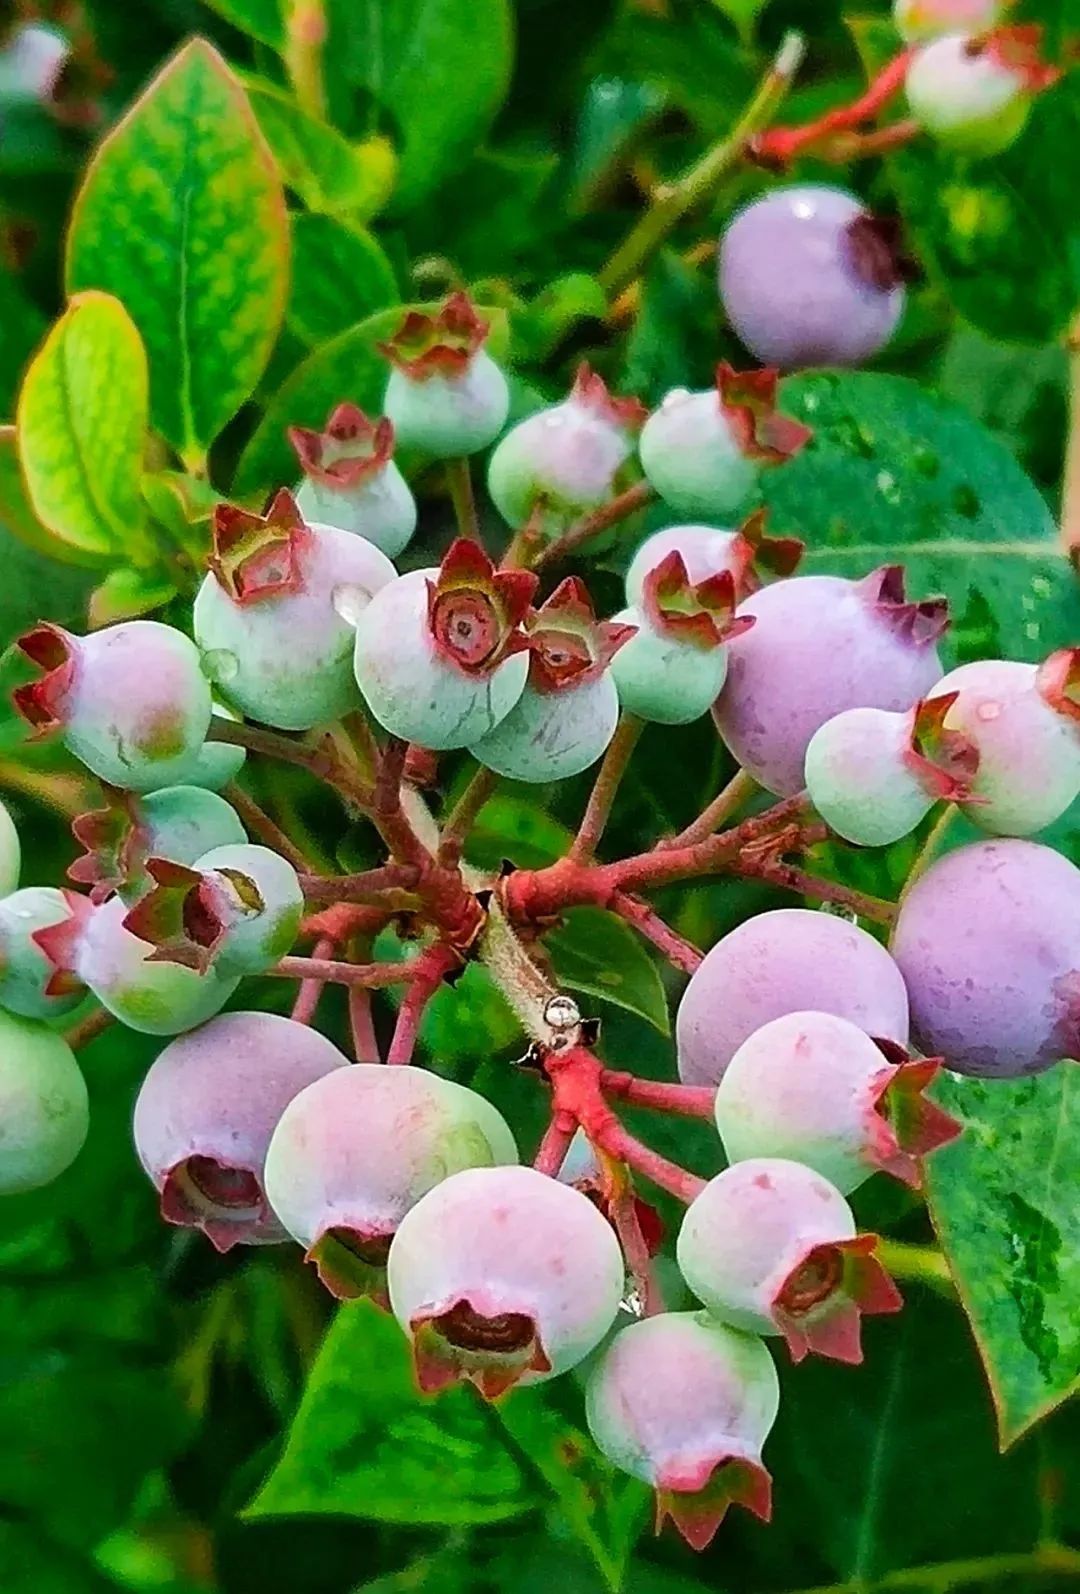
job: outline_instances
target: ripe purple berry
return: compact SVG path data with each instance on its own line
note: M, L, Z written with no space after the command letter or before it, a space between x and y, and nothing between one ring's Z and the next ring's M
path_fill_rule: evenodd
M286 1233L269 1207L264 1186L264 1165L271 1136L286 1107L303 1088L334 1071L348 1067L347 1060L330 1041L309 1027L277 1015L259 1012L231 1012L168 1044L152 1065L139 1092L134 1111L134 1142L142 1165L161 1195L161 1214L169 1223L201 1229L221 1253L240 1243L269 1243L286 1239Z
M265 1164L265 1190L272 1209L293 1238L304 1246L323 1283L340 1299L370 1294L387 1306L386 1262L391 1240L406 1212L442 1179L465 1168L518 1162L518 1154L511 1131L498 1111L476 1092L417 1067L360 1064L330 1073L302 1090L287 1106L274 1132Z
M777 1417L780 1389L772 1359L762 1340L734 1330L698 1311L655 1315L621 1329L592 1371L585 1394L589 1430L602 1451L615 1466L651 1485L657 1493L656 1530L668 1515L691 1547L702 1551L711 1541L731 1503L742 1505L766 1522L771 1517L771 1479L761 1460L762 1447Z
M246 715L271 726L294 730L307 729L338 717L359 705L350 661L355 620L376 592L396 577L391 562L370 541L330 526L305 525L289 492L281 491L264 518L225 504L217 508L214 526L215 552L194 604L194 629L208 669L231 702Z
M211 718L210 688L195 645L179 631L154 621L131 621L79 638L45 621L19 639L18 647L45 672L39 680L15 689L15 706L39 734L58 730L67 749L101 779L129 790L148 791L177 782L202 748Z
M1060 74L1040 60L1041 28L1026 25L999 29L974 37L966 33L954 33L936 39L919 50L907 71L906 88L908 104L914 119L942 145L963 155L982 158L998 154L1016 142L1028 119L1033 95L1048 87Z
M309 523L322 523L363 536L392 559L402 552L416 530L417 510L411 490L392 458L395 430L387 417L373 424L357 407L345 402L332 412L322 433L301 427L290 427L289 437L305 474L295 493L296 505L303 519Z
M736 1328L767 1336L783 1335L795 1363L811 1353L854 1364L862 1362L860 1316L899 1311L903 1300L875 1255L877 1236L858 1233L848 1202L832 1184L802 1164L777 1158L756 1158L736 1163L711 1180L687 1210L677 1241L678 1266L691 1290L714 1316Z
M509 409L509 388L504 374L483 348L491 327L479 317L465 293L454 293L434 316L410 310L391 340L378 346L393 365L383 405L401 445L416 448L438 459L472 454L489 446L504 427Z
M849 709L829 720L812 736L805 758L805 785L818 813L836 834L860 846L886 846L912 832L937 801L967 802L971 796L980 753L974 742L960 731L945 728L951 717L956 694L945 691L944 681L935 688L935 695L904 714L873 708Z
M569 576L525 623L529 644L529 673L523 692L514 706L493 730L469 747L472 755L487 767L510 778L530 782L546 782L575 776L598 760L606 750L618 724L619 698L611 662L633 634L631 627L613 622L597 622L588 592L578 578Z
M942 672L935 644L948 623L945 599L906 602L902 567L891 565L855 581L829 576L805 576L779 582L754 594L740 606L739 616L752 616L757 624L730 645L727 679L716 708L721 735L737 760L760 784L779 796L793 795L803 787L806 749L818 728L846 709L864 706L903 712L929 693Z
M950 33L980 34L996 25L1010 0L894 0L893 14L897 29L907 42L916 43Z
M848 1194L881 1168L915 1188L921 1183L920 1158L958 1135L961 1126L921 1094L939 1072L941 1059L910 1061L894 1043L872 1039L848 1020L821 1011L802 1011L772 1020L749 1037L733 1056L717 1088L715 1117L729 1162L761 1157L787 1158L804 1164Z
M73 916L65 892L51 887L26 887L0 900L0 1007L29 1018L46 1018L63 1014L79 1003L85 993L82 983L71 975L60 974L38 940L40 932L71 923Z
M900 971L884 948L866 931L836 915L804 909L777 909L749 918L717 942L694 973L680 1001L676 1021L679 1074L686 1084L717 1085L736 1050L763 1025L787 1014L811 1008L845 1018L867 1033L905 1046L908 1038L908 997Z
M404 1216L389 1250L388 1281L393 1312L412 1339L418 1382L429 1393L461 1380L472 1381L486 1398L496 1398L518 1382L539 1382L571 1369L596 1346L613 1323L625 1285L621 1251L611 1227L583 1194L528 1167L468 1168L437 1185Z
M33 1190L54 1181L73 1162L87 1137L89 1118L87 1089L74 1055L62 1036L43 1024L0 1009L0 1195Z
M815 365L858 365L877 354L889 340L901 316L906 299L890 226L869 213L857 197L835 187L802 185L775 190L738 211L720 241L719 287L725 313L743 343L761 363L789 371Z
M672 553L680 554L690 581L696 585L726 572L731 575L740 596L758 588L758 571L787 576L793 573L803 553L803 545L797 538L770 538L766 532L767 511L754 511L735 531L700 525L671 526L653 533L638 547L626 575L626 596L628 605L641 605L646 577Z
M358 619L355 638L354 676L373 716L390 734L436 751L464 747L478 741L504 719L521 696L528 673L528 641L520 627L538 583L530 572L496 570L479 545L464 538L454 542L438 570L416 570L388 584Z
M645 424L640 441L640 460L649 482L677 513L723 519L741 511L764 469L783 462L799 452L812 435L808 428L776 411L777 371L736 372L723 362L717 368L715 388L695 394L683 389L672 390Z
M894 933L893 952L910 994L913 1033L919 1046L942 1055L950 1069L978 1077L1013 1077L1040 1072L1062 1058L1080 1058L1080 870L1058 853L1038 843L1009 839L982 842L955 850L933 864L905 895Z
M68 869L68 878L90 888L91 901L98 903L116 892L131 906L155 884L145 868L151 856L188 866L214 847L246 842L247 836L233 807L216 793L194 786L174 786L139 797L106 787L106 806L78 816L72 823L73 834L86 850Z
M582 362L569 396L561 403L534 413L514 427L498 444L489 462L488 491L500 514L515 529L537 520L548 530L556 531L571 519L606 502L618 488L621 473L632 454L647 413L637 399L613 397L601 377Z

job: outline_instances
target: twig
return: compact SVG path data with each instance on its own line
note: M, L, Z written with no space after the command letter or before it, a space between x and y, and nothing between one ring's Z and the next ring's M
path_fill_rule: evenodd
M370 988L354 985L348 988L348 1009L354 1056L358 1063L380 1063L381 1059L373 1022Z
M301 873L300 882L306 901L310 903L348 902L381 906L386 893L391 891L410 892L418 883L421 871L415 865L391 863L351 875L329 876Z
M627 1072L602 1069L600 1076L600 1086L605 1095L611 1095L637 1106L686 1117L711 1120L714 1116L716 1092L715 1087L700 1087L671 1082L642 1079Z
M267 974L276 977L379 988L407 982L412 978L411 965L401 962L379 962L367 964L356 964L346 961L303 956L288 956L281 959Z
M466 841L481 810L497 786L499 777L490 769L480 766L475 772L441 827L438 861L447 866L457 864Z
M881 1237L876 1248L876 1257L889 1273L896 1278L920 1283L948 1296L955 1296L955 1286L944 1255L937 1247L913 1244Z
M581 824L567 856L575 862L584 863L591 858L604 832L619 786L644 727L644 722L628 712L623 711L611 742L608 747L595 780Z
M527 554L518 562L529 563L537 571L566 557L584 543L627 518L656 499L656 491L648 481L642 480L627 488L608 503L580 519L538 552L535 558L529 560Z
M255 835L265 845L289 861L298 872L302 873L310 868L310 861L302 851L253 798L236 783L232 782L226 785L222 794L232 805L247 829Z
M908 872L901 889L898 910L903 904L914 885L940 854L950 829L961 812L955 803L949 803L944 807L928 833Z
M710 836L733 816L753 795L758 788L757 782L744 770L740 769L692 823L675 836L658 844L662 847L674 847L691 845Z
M311 1023L315 1017L321 996L325 988L326 981L321 978L309 978L301 981L291 1013L293 1021L306 1025ZM334 939L326 935L316 942L312 955L313 961L324 962L329 959L335 947Z
M730 872L744 878L755 878L821 902L847 908L860 916L885 925L893 924L899 908L895 902L873 896L838 882L819 877L777 858L753 856L734 861L730 866Z
M645 902L636 897L620 892L612 899L611 907L618 915L631 924L664 955L674 967L688 974L693 974L700 965L704 955L699 949L679 935Z
M335 752L327 750L327 745L314 746L279 732L214 716L207 740L241 746L251 751L304 769L333 787L345 798L365 811L370 808L373 793L370 788L357 780L353 772L344 768Z
M404 1065L411 1061L424 1011L447 974L460 965L460 959L453 949L443 942L436 942L425 950L412 964L407 966L406 976L410 983L400 1007L386 1060L390 1065Z
M535 1169L552 1177L558 1177L577 1127L576 1121L571 1114L555 1110L550 1120L541 1141L533 1163Z
M640 1141L612 1117L597 1130L596 1143L601 1150L623 1162L658 1186L687 1204L693 1201L705 1186L706 1181L667 1159Z
M909 66L915 52L908 49L901 52L883 68L863 94L848 104L837 108L802 126L796 127L775 127L758 135L750 146L752 155L763 163L785 167L799 154L811 146L828 142L833 135L846 133L859 128L879 114L903 89Z
M71 1050L76 1052L88 1044L114 1024L116 1020L112 1014L104 1008L97 1008L75 1024L65 1032L64 1037Z
M608 1201L609 1216L618 1237L629 1272L639 1295L644 1316L656 1315L664 1310L664 1300L654 1264L641 1227L638 1208L632 1185L628 1177L616 1175L616 1185Z
M446 461L445 473L454 509L459 535L474 542L482 543L472 482L470 463L467 456Z

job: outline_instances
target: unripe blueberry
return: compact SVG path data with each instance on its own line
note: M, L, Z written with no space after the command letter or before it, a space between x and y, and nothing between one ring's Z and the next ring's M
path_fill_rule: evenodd
M615 619L633 628L632 636L613 661L612 671L623 708L643 719L666 724L686 724L706 713L721 689L728 669L725 643L754 623L750 618L735 618L735 582L729 570L694 584L689 577L682 555L675 549L645 575L641 604L623 611Z
M39 734L58 730L66 747L95 774L111 784L135 791L153 790L178 780L202 747L211 717L210 689L195 645L179 631L154 621L128 621L79 638L45 621L18 640L18 647L46 673L35 682L15 689L14 704Z
M523 691L515 705L493 730L469 747L474 757L487 767L510 778L535 783L568 778L583 771L603 755L615 733L620 705L611 663L632 634L632 628L612 622L597 622L588 592L578 578L568 577L525 623L529 644L529 675Z
M27 23L16 28L0 51L0 103L7 105L30 102L45 105L52 101L62 77L64 67L71 55L71 46L64 34L55 28L35 23Z
M1080 1059L1080 871L1059 853L1036 843L1010 839L982 842L957 849L935 862L905 894L894 932L893 952L910 992L913 1033L919 1046L943 1055L950 1069L978 1077L1013 1077L1040 1072L1062 1058Z
M848 1202L832 1184L802 1164L777 1158L755 1158L733 1164L708 1183L686 1211L677 1242L678 1266L690 1288L712 1314L733 1327L768 1336L783 1335L795 1363L811 1352L846 1363L862 1362L860 1316L899 1311L903 1301L875 1255L877 1236L859 1234Z
M126 906L119 896L93 909L87 899L70 892L65 896L75 915L72 924L60 926L55 933L63 942L46 944L50 931L39 932L38 940L62 972L73 971L89 988L107 1010L129 1028L153 1035L176 1035L203 1023L220 1010L238 985L237 977L225 978L212 969L203 974L170 961L159 961L155 947L125 929Z
M908 103L915 120L944 146L958 153L979 158L998 154L1016 141L1026 124L1033 95L1051 85L1060 74L1040 60L1041 29L1036 25L1000 29L977 37L957 32L935 40L918 51L907 72L906 87Z
M758 482L763 469L786 461L800 450L812 436L810 429L776 411L777 372L771 371L737 373L724 362L717 367L716 388L700 393L672 389L646 423L640 439L640 460L648 480L668 505L680 514L725 518L741 510Z
M805 758L805 783L815 809L835 833L861 846L886 846L912 832L937 801L968 802L980 756L974 741L960 731L946 728L956 696L939 683L933 696L905 714L870 708L849 709L829 720L812 736Z
M140 797L106 787L106 807L81 814L72 823L73 834L86 850L68 869L69 878L90 889L91 901L99 903L115 892L130 906L154 886L145 866L152 856L188 866L213 848L248 840L235 810L220 795L197 786L172 786Z
M903 313L905 297L892 224L873 216L856 196L835 187L801 185L772 191L740 210L722 235L719 254L719 287L724 309L741 341L761 363L789 371L817 365L858 365L875 356L887 343Z
M18 887L21 866L21 846L18 832L6 806L0 800L0 895L7 895Z
M182 779L178 779L178 784L194 786L217 792L221 790L238 776L246 761L246 749L241 746L208 739L184 771ZM240 717L216 700L212 706L211 733L214 718L236 722Z
M134 1113L135 1144L142 1165L160 1193L162 1215L169 1223L201 1229L221 1253L238 1243L267 1243L285 1240L286 1233L269 1207L264 1186L264 1165L272 1134L286 1107L301 1090L334 1071L348 1068L347 1060L329 1040L307 1026L281 1016L259 1012L234 1012L222 1015L166 1047L152 1065L139 1092Z
M790 575L798 565L804 546L797 538L770 538L766 533L767 511L754 511L735 531L700 525L671 526L653 533L638 547L626 575L626 596L628 605L639 605L643 598L645 578L673 552L681 556L690 581L696 585L726 572L732 576L740 597L758 588L758 570L777 575Z
M354 676L373 716L390 734L435 751L463 747L479 740L505 718L522 694L529 668L528 641L520 627L538 583L530 572L496 570L479 545L464 538L454 542L439 569L413 571L385 586L360 617L355 629Z
M978 752L978 766L971 782L971 803L964 810L974 822L992 833L1027 837L1054 822L1069 808L1080 790L1080 708L1077 698L1080 681L1080 649L1064 649L1051 656L1041 667L1003 660L983 660L964 665L944 677L934 692L954 695L945 722L950 731L968 737Z
M692 976L679 1005L676 1022L679 1073L686 1084L716 1085L739 1047L764 1024L787 1014L810 1008L843 1017L867 1033L905 1046L908 1038L908 999L902 975L886 950L867 932L837 915L799 908L771 910L746 920L717 942Z
M528 1167L469 1168L436 1185L403 1218L389 1250L388 1279L392 1310L411 1338L420 1388L431 1392L463 1379L474 1383L487 1398L497 1397L518 1382L539 1382L571 1369L596 1346L613 1323L624 1288L624 1263L612 1228L583 1194Z
M1010 0L894 0L893 15L897 29L907 42L918 43L950 33L980 34L996 25Z
M215 552L194 604L194 629L208 668L229 700L246 715L277 728L301 730L331 721L359 705L350 662L356 619L375 593L396 577L394 567L382 552L365 539L329 526L303 524L290 493L281 491L263 518L225 504L216 509L214 528Z
M193 868L158 858L149 859L147 869L156 885L126 914L124 929L156 947L155 958L175 962L204 974L212 968L221 977L259 974L272 967L291 947L299 929L304 899L295 869L285 858L265 847L245 842L216 848L199 858Z
M386 1305L386 1259L393 1236L407 1211L442 1179L465 1168L518 1162L512 1132L496 1109L476 1092L417 1067L358 1064L329 1074L303 1089L287 1106L274 1132L265 1164L265 1191L271 1207L292 1237L304 1246L323 1283L340 1299L369 1293Z
M922 1177L918 1159L958 1135L961 1126L921 1094L939 1071L941 1059L908 1061L902 1047L872 1039L848 1020L819 1011L794 1012L765 1024L744 1042L732 1058L717 1088L715 1117L729 1162L761 1157L787 1158L805 1164L847 1194L880 1169L917 1188Z
M41 1023L0 1011L0 1195L33 1190L54 1181L72 1163L86 1139L89 1119L87 1088L73 1053L62 1036Z
M288 434L305 475L296 492L296 506L307 523L322 523L363 536L392 559L402 552L416 530L417 512L414 497L393 459L394 435L393 424L385 417L374 424L355 406L344 402L331 413L324 432L292 426Z
M614 398L601 377L582 362L569 396L563 402L530 415L504 436L492 454L488 472L488 491L500 514L514 529L539 522L544 529L556 530L571 519L606 502L617 489L620 473L632 454L647 412L635 398Z
M942 673L935 643L949 623L945 599L905 602L903 570L887 566L858 581L829 576L795 577L760 590L742 604L738 614L755 618L755 627L732 642L728 651L728 675L717 705L717 722L727 745L741 766L769 791L785 797L802 789L807 746L821 725L846 709L863 706L905 711L929 692Z
M771 1515L771 1479L761 1460L762 1447L777 1417L780 1389L772 1359L762 1340L734 1330L698 1311L655 1315L621 1329L591 1372L586 1391L587 1426L598 1446L615 1466L652 1486L657 1492L657 1530L668 1515L691 1547L702 1551L711 1541L730 1504L740 1504L767 1522Z
M83 984L68 972L59 970L38 939L42 931L69 925L74 917L64 892L51 887L26 887L0 900L0 1006L25 1017L46 1018L62 1014L75 1007L85 994Z
M401 445L416 448L438 459L472 454L489 446L504 427L509 409L509 390L505 375L483 348L490 324L479 317L466 294L454 293L435 316L410 310L391 340L378 346L393 365L383 405Z

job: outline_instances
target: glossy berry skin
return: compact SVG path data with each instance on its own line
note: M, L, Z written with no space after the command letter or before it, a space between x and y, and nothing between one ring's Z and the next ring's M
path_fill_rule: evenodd
M907 743L906 716L878 709L860 708L843 711L817 730L808 745L805 762L805 784L816 811L836 834L861 846L876 847L888 845L913 831L933 805L935 798L903 764Z
M124 789L147 792L179 780L203 745L211 715L210 689L195 645L179 631L154 621L133 621L115 625L80 638L45 623L19 640L19 647L45 672L39 680L15 690L14 699L21 713L40 732L58 730L67 749L101 779Z
M905 896L894 932L893 953L906 981L911 1001L913 1035L921 1048L942 1054L950 1069L980 1078L1011 1078L1043 1071L1060 1059L1080 1055L1080 870L1058 853L1035 842L1003 838L956 849L934 863Z
M86 1138L89 1121L87 1088L73 1053L63 1037L43 1024L0 1009L0 1122L4 1126L0 1142L0 1195L34 1190L55 1180L74 1161Z
M177 1035L205 1022L220 1010L236 988L238 978L220 976L212 969L203 974L171 962L154 960L155 948L123 928L128 909L118 896L91 912L77 939L74 962L75 972L113 1015L129 1028L145 1033L166 1036Z
M669 1514L681 1534L696 1550L706 1548L731 1503L739 1503L767 1521L771 1513L771 1480L761 1461L761 1450L779 1411L779 1386L773 1361L762 1340L734 1330L698 1311L654 1315L621 1329L593 1368L585 1391L588 1428L603 1454L618 1468L657 1490L657 1528Z
M291 574L284 584L236 597L213 571L205 578L194 603L194 629L207 665L224 696L247 716L279 729L302 730L331 721L359 705L350 663L355 620L376 593L397 575L388 558L367 540L327 525L283 527Z
M906 91L909 108L916 121L944 147L967 156L985 158L1002 152L1017 140L1028 118L1031 104L1023 75L1000 60L992 49L980 48L967 33L951 33L922 47L907 72Z
M7 895L18 887L21 868L21 845L16 827L6 806L0 801L0 895Z
M359 1063L317 1079L290 1102L274 1131L265 1165L265 1191L271 1207L292 1237L305 1247L324 1284L340 1299L370 1293L386 1305L385 1262L392 1238L406 1212L442 1179L465 1168L518 1162L512 1132L496 1109L476 1092L417 1067Z
M217 793L192 785L170 787L139 797L114 792L106 807L78 816L71 827L86 853L68 868L69 878L90 888L95 903L117 892L129 907L154 886L145 864L151 857L189 866L214 847L246 842L247 835L233 807Z
M900 970L883 946L861 928L836 915L804 909L775 909L744 921L715 944L691 978L679 1006L676 1020L679 1074L686 1084L717 1085L737 1049L761 1026L788 1013L814 1008L846 1019L868 1033L905 1045L908 1038L908 997Z
M63 892L51 887L25 887L0 900L0 1007L30 1019L54 1017L69 1011L80 1002L85 994L83 986L76 980L60 981L64 989L47 991L56 971L55 966L34 939L35 932L70 921L72 912Z
M522 651L505 657L490 673L467 673L440 652L428 626L428 583L437 579L437 570L418 570L398 578L382 590L359 618L356 630L354 664L356 681L375 719L391 734L435 751L468 746L479 741L506 717L523 692L528 671L528 656Z
M659 634L652 626L646 613L635 606L617 613L614 620L636 628L636 633L617 654L611 666L621 704L627 711L651 722L672 725L688 724L707 712L721 689L727 672L727 648L722 645L706 650L690 646L678 638Z
M908 43L920 43L950 33L979 34L991 28L1000 21L1005 5L999 0L894 0L893 15L897 29Z
M818 1011L803 1011L772 1020L750 1036L734 1054L716 1090L715 1117L729 1163L752 1158L784 1158L804 1164L848 1194L881 1168L917 1188L921 1176L917 1158L955 1136L959 1126L919 1094L938 1072L940 1061L893 1063L866 1033L841 1017Z
M878 353L888 342L903 312L905 294L872 219L858 197L834 187L803 185L774 190L738 212L722 236L719 254L719 287L724 310L742 342L761 363L789 371L817 365L858 366Z
M902 578L894 566L857 581L829 576L795 577L760 590L741 604L738 613L755 617L754 627L728 644L728 677L717 704L718 725L724 740L740 765L761 784L778 796L793 795L803 787L806 750L813 735L824 723L846 709L864 706L903 711L928 694L942 673L935 642L947 623L943 600L911 606L903 601Z
M688 1208L677 1240L678 1265L689 1287L713 1315L733 1327L768 1336L783 1335L796 1362L812 1351L845 1362L861 1362L860 1313L898 1311L901 1298L872 1254L877 1238L857 1235L855 1221L847 1201L833 1185L802 1164L778 1158L755 1158L735 1163L711 1180Z
M947 716L946 725L967 735L978 749L979 765L971 786L974 801L964 808L970 820L996 835L1030 836L1057 820L1069 808L1080 790L1080 723L1074 715L1055 708L1039 689L1039 668L1014 661L981 660L960 667L943 678L936 691L958 694Z
M591 766L603 756L614 734L619 718L619 697L611 669L575 690L555 693L541 693L527 682L516 704L492 731L469 747L470 752L482 764L502 776L530 783L541 783L570 778Z
M307 1026L271 1013L232 1011L167 1045L148 1071L135 1104L134 1133L139 1160L161 1195L162 1216L171 1223L201 1229L222 1253L238 1243L270 1243L287 1237L268 1204L263 1181L265 1159L272 1134L286 1107L301 1090L334 1071L347 1069L347 1060L329 1040Z
M613 1323L624 1288L623 1259L612 1228L584 1195L528 1167L473 1168L452 1175L426 1194L403 1218L389 1250L388 1279L392 1310L411 1338L420 1387L431 1392L463 1378L476 1384L485 1396L494 1399L518 1382L540 1382L572 1368L594 1348Z

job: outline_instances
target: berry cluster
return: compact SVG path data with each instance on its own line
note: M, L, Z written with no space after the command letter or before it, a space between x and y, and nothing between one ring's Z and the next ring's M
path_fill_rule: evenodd
M409 1336L423 1390L467 1379L487 1397L568 1371L598 1349L586 1392L590 1430L612 1462L649 1482L690 1543L705 1545L732 1500L767 1518L771 1487L761 1454L779 1404L770 1337L791 1353L860 1361L860 1317L902 1304L846 1198L877 1171L918 1186L923 1158L959 1128L924 1092L942 1066L983 1077L1032 1073L1080 1051L1080 871L1032 837L1080 795L1080 649L1057 652L1040 666L989 660L942 674L943 599L909 600L898 566L856 580L795 574L801 545L770 535L755 489L811 438L777 407L777 372L719 369L713 389L671 393L651 415L583 365L567 399L506 429L510 394L482 318L460 293L435 313L411 312L384 350L392 366L382 419L341 403L322 430L291 430L303 478L260 513L221 503L190 637L165 623L127 621L80 638L44 622L20 641L37 673L15 695L34 732L55 734L104 787L103 806L74 821L73 889L17 888L18 840L5 814L0 825L0 1029L4 1110L0 1189L31 1189L63 1171L87 1134L87 1093L70 1045L51 1022L90 995L102 1021L170 1038L144 1079L135 1109L134 1143L168 1222L200 1229L217 1248L295 1240L336 1297L373 1296ZM720 249L725 302L751 349L783 364L865 356L895 325L903 293L884 272L881 230L833 190L780 193L735 219ZM648 1081L600 1062L596 1028L552 982L543 936L580 903L620 914L690 978L677 1010L678 1081ZM531 1168L501 1114L480 1094L413 1061L426 1002L472 958L484 961L520 1017L552 1107ZM629 858L594 858L642 724L681 725L709 713L742 773L685 831ZM600 765L578 837L555 865L488 876L461 862L471 824L498 777L549 783ZM358 875L322 875L236 780L247 752L296 764L331 788L382 837L387 861ZM871 848L906 837L939 804L955 804L989 835L929 865L895 907L806 870L807 852L827 837ZM703 956L659 917L643 894L659 886L721 872L763 880L839 910L773 909L736 928ZM568 574L541 599L540 573L651 501L679 518L641 541L626 573L626 607L600 620L583 580ZM415 501L392 456L396 439L445 466L462 529L437 567L396 570L418 523ZM706 1182L631 1135L618 1114L623 1103L715 1122L727 1166ZM696 1309L666 1311L652 1262L659 1232L637 1177L686 1203L675 1256ZM765 239L778 260L805 248L814 295L785 326L769 275L744 269ZM471 496L468 457L490 447L489 496L511 535L498 564L483 549ZM311 1026L324 984L348 987L356 1062ZM478 768L460 801L436 814L420 787L439 785L438 755L466 752ZM301 981L291 1017L239 1004L242 980L266 975ZM398 984L403 993L384 1059L371 1017L371 991ZM369 962L374 935L392 923L416 948L409 962ZM894 924L891 951L855 920ZM739 801L775 797L724 829Z

